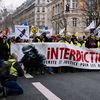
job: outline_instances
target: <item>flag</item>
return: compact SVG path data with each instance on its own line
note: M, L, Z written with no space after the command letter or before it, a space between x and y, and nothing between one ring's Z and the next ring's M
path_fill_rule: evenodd
M64 36L64 34L65 28L61 30L60 30L59 34Z
M85 28L85 32L90 32L91 29L95 29L96 25L96 22L94 21L93 20L87 28Z

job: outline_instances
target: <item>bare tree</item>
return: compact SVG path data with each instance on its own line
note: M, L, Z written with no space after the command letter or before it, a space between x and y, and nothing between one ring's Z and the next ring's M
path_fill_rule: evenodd
M96 22L96 26L97 28L100 24L100 0L82 0L81 7L78 9L81 10L83 13L82 14L85 19L87 19L86 22L88 24L92 22L94 19Z

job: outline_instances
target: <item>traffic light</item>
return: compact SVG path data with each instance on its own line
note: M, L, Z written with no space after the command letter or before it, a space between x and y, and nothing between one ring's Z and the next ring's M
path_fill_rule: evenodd
M66 12L69 12L69 5L67 3L66 8Z

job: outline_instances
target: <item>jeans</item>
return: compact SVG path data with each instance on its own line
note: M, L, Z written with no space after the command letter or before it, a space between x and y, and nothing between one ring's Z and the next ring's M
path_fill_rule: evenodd
M23 94L23 90L16 81L8 81L3 84L3 85L7 90L7 95L12 95L19 94Z
M48 67L48 71L51 72L53 72L53 68L52 67Z

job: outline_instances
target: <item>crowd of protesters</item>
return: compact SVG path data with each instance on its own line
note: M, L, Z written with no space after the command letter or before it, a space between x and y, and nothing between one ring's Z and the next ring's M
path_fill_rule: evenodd
M7 91L10 91L7 93L11 94L15 92L16 93L21 94L23 93L23 89L18 85L16 81L18 79L16 79L19 73L21 74L18 76L23 76L23 72L21 68L20 67L19 63L18 63L15 61L16 59L13 55L10 54L11 43L28 43L32 42L43 43L47 42L54 43L52 42L59 43L64 43L78 46L82 47L93 48L100 48L100 37L97 36L99 35L95 35L92 33L87 37L86 35L82 35L78 36L69 34L66 34L66 36L57 35L49 36L49 38L45 32L39 36L38 36L35 35L31 36L29 40L25 40L18 38L12 37L8 38L5 36L0 37L0 66L1 68L1 64L5 62L2 61L7 61L11 62L12 69L9 70L11 70L15 72L16 72L16 68L13 66L18 66L16 67L20 69L17 69L17 71L20 70L18 74L18 72L16 73L12 73L12 76L10 72L10 76L8 79L8 76L3 76L3 81L2 86L5 87L6 87ZM62 66L62 68L56 68L48 67L48 71L52 74L57 71L60 72L63 70L64 71L69 70L69 68L66 67L65 70ZM75 69L72 69L70 68L70 71L75 71ZM8 59L12 59L13 57L15 60L11 61L11 60ZM0 88L1 90L0 91L5 90L1 88ZM0 70L0 74L2 71L3 70ZM12 86L13 84L13 88Z
M100 48L100 37L97 36L99 35L94 35L92 32L87 38L86 35L81 35L77 36L69 34L65 35L67 36L62 36L58 34L59 35L54 35L49 37L45 35L47 34L45 33L41 34L40 36L36 36L36 35L31 36L30 40L15 39L13 36L11 39L11 41L16 43L17 41L17 43L20 42L39 42L37 43L51 42L49 43L55 42L64 43L71 44L82 47L93 48Z

